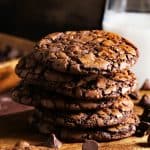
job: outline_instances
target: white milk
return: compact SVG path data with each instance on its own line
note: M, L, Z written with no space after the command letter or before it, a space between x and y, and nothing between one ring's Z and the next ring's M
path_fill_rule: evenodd
M103 22L103 29L109 31L115 32L120 34L129 40L137 46L140 51L140 57L137 64L134 68L134 69L139 81L139 85L140 85L144 82L145 78L150 78L150 13L130 13L124 12L120 13L109 11L108 10L105 14Z

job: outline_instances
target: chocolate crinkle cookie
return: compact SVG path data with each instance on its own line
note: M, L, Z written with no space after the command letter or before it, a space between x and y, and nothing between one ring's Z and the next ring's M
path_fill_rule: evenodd
M21 84L19 85L13 90L12 95L13 99L17 102L26 105L38 107L43 107L43 108L55 111L88 111L97 110L105 108L118 108L119 105L122 110L123 108L131 110L133 107L133 103L129 97L128 96L124 96L115 98L107 99L101 99L96 101L90 100L92 101L87 101L79 99L69 97L61 95L59 95L53 92L49 92L38 86L32 85L24 85L23 83L19 83Z
M110 73L105 75L85 75L79 76L75 75L71 75L63 73L57 72L44 66L39 62L34 60L33 57L33 53L31 53L31 54L21 59L16 68L16 72L24 81L28 83L37 85L42 86L47 89L64 95L81 99L90 100L88 99L98 100L102 98L112 98L127 94L136 90L137 84L135 74L128 70L119 71L114 73Z
M55 112L44 109L38 109L37 107L37 111L36 116L40 118L42 118L50 122L54 122L59 125L72 128L78 127L79 128L94 128L99 127L110 126L118 124L125 120L128 116L129 118L133 112L133 107L132 100L129 105L126 105L126 106L120 103L121 104L114 104L117 106L113 106L106 108L93 111L89 111L85 112L81 111L82 112L76 112L72 113L68 111L60 112L59 111Z
M139 122L139 118L135 115L133 110L134 106L132 99L138 99L138 93L135 92L137 88L137 82L135 74L130 69L136 62L139 56L138 50L131 42L117 34L100 30L91 30L87 31L72 31L52 33L46 36L40 40L29 54L21 58L15 69L16 73L22 80L18 86L13 90L12 95L15 102L35 107L35 113L30 117L29 121L32 125L32 128L36 128L40 132L46 134L56 134L61 139L67 141L74 141L76 142L88 140L105 141L109 141L121 139L133 135ZM144 104L149 102L148 99L144 99Z
M38 119L36 117L36 123L35 120L30 124L34 125L32 126L39 130L40 133L47 134L54 132L56 133L60 140L61 139L62 141L77 142L81 141L82 142L86 140L87 139L91 140L91 139L102 142L103 141L109 141L121 139L127 137L128 137L134 134L136 130L136 126L139 124L139 120L136 115L133 114L121 123L117 125L108 127L101 128L87 129L83 129L75 128L73 129L61 127L60 126L54 127L51 123L44 120Z

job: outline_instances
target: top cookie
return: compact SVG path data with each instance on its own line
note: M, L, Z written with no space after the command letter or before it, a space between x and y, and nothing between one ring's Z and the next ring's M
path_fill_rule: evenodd
M90 31L75 31L59 32L50 34L45 37L39 41L36 46L34 51L34 55L37 60L44 63L44 64L53 69L62 72L66 72L74 74L88 74L90 73L101 74L114 71L121 70L128 68L135 64L137 60L138 56L138 51L136 47L131 43L124 38L116 34L100 30L92 30Z

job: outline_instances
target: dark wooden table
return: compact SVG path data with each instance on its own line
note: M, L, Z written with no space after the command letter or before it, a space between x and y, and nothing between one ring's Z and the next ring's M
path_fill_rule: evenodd
M4 92L6 93L1 93L0 96L0 116L11 114L13 114L17 112L21 112L33 109L34 108L30 107L16 103L17 102L12 101L11 96L11 92Z

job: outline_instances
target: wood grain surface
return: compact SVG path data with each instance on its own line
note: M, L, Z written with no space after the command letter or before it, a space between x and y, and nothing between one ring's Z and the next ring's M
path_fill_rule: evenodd
M34 145L39 145L47 140L46 137L43 136L37 133L31 129L29 125L27 120L28 116L33 112L31 111L26 111L26 112L14 114L6 116L2 116L0 119L0 148L1 150L3 149L4 150L4 147L10 147L16 143L17 141L24 140ZM133 136L125 139L111 142L99 143L99 149L102 150L150 150L150 148L147 143L147 136L142 137L137 137ZM64 143L60 150L81 150L82 143ZM143 110L140 107L136 106L135 105L135 109L136 113L141 114ZM142 94L146 92L142 92L141 92ZM150 92L148 92L146 93L150 94Z

